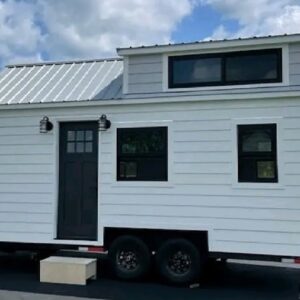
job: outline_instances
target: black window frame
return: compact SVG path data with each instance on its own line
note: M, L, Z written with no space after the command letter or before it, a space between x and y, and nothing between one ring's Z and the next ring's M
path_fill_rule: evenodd
M277 123L267 123L263 124L237 124L237 134L238 156L238 183L278 183L278 165L277 142ZM253 131L255 129L266 129L267 126L271 133L271 151L262 151L244 152L242 148L243 146L243 139L242 137L245 132ZM258 175L257 162L274 161L274 178L259 178ZM241 178L241 171L242 161L248 161L256 162L256 168L255 177L248 179Z
M151 126L148 127L127 127L117 128L117 143L116 147L117 155L117 181L135 181L158 182L164 182L168 181L168 126ZM162 132L165 143L163 152L155 154L151 153L140 153L138 154L134 153L122 154L121 151L121 140L120 142L121 137L120 132L127 130L132 132L145 130L149 131L154 129L161 130ZM151 177L153 178L137 177L130 178L128 177L121 177L120 171L120 167L121 161L136 162L144 158L149 159L153 158L154 159L160 158L164 160L164 174L160 174L159 178Z
M252 50L242 51L226 52L222 53L204 54L197 54L174 56L168 56L168 89L181 88L203 87L216 86L245 85L250 84L277 83L282 82L282 48L273 48L271 49ZM277 54L277 77L274 79L242 80L234 80L230 81L226 79L226 59L228 58L245 56L252 55L265 55L268 54ZM221 58L221 81L215 81L183 83L174 83L173 74L174 68L173 63L177 61L184 60L205 59L208 58Z

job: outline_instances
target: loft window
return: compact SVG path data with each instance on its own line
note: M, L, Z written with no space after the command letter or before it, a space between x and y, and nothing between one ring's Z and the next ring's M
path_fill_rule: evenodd
M167 181L168 177L167 172L167 127L146 127L144 128L121 128L117 129L117 181Z
M244 84L267 83L282 82L282 49L267 49L265 50L257 50L211 54L197 55L169 56L169 88L182 88L208 86L237 85Z
M238 182L278 182L277 165L277 159L276 124L261 124L257 125L238 125Z

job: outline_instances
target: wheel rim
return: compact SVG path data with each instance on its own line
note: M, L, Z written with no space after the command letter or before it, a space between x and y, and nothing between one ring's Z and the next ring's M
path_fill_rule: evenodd
M117 255L117 264L123 269L129 271L135 270L138 266L138 258L136 252L129 250L121 250Z
M167 265L170 270L177 275L182 275L186 274L190 270L192 261L191 256L187 253L180 250L175 252L169 257L169 259Z

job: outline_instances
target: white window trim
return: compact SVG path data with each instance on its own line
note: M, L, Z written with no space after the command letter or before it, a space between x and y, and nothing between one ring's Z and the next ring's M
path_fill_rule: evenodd
M113 133L113 137L112 146L113 148L111 152L113 156L112 161L113 161L112 166L113 167L112 174L111 182L113 187L120 187L124 186L129 187L153 187L172 188L174 187L173 174L173 167L174 163L173 152L173 120L162 120L160 121L139 121L129 122L131 121L123 122L112 122L112 126L111 129ZM167 170L168 174L168 181L139 181L141 180L133 181L118 181L117 178L117 128L137 128L141 127L167 127L168 140L167 138L168 146L167 144L168 150L167 156L168 162L168 166Z
M123 61L123 81L122 90L123 94L128 94L129 88L128 74L129 70L129 58L128 56L124 56Z
M227 49L218 49L201 51L170 53L163 54L163 73L162 86L163 92L198 91L220 90L239 89L253 88L270 87L280 87L289 85L289 45L288 44L284 45L274 45L262 46L242 47ZM272 83L243 84L238 85L234 85L218 86L220 85L212 86L191 87L183 88L169 88L169 71L168 64L169 56L177 56L198 54L202 54L223 53L239 51L245 51L271 49L276 48L282 48L282 82Z
M231 127L232 135L232 163L232 188L235 189L285 189L284 176L283 147L282 142L283 140L282 117L258 117L256 118L240 118L232 119ZM278 178L278 182L263 183L259 182L238 182L238 140L237 127L238 125L259 124L268 124L273 123L277 125L276 139L277 141L277 158Z

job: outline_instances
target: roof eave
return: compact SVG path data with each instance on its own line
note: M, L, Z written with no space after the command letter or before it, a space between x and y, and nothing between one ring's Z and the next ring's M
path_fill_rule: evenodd
M266 37L261 37L245 39L225 40L190 43L169 45L162 45L150 46L131 48L117 48L118 55L123 56L137 55L150 54L156 54L177 52L184 51L192 51L203 50L218 49L229 48L244 47L256 45L267 45L284 44L291 43L300 42L300 34L293 35L289 35Z
M51 102L46 103L16 104L0 105L0 110L36 109L57 108L87 107L94 106L108 106L135 105L153 104L170 103L177 103L209 101L221 101L244 100L275 99L300 98L300 91L284 91L282 92L263 92L259 93L239 94L232 94L226 95L222 94L214 95L189 95L183 96L171 97L167 95L163 97L150 97L141 99L137 98L131 99L124 99L98 100L79 101Z

